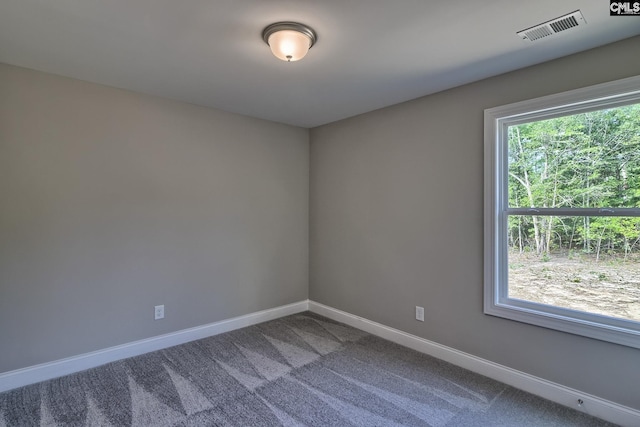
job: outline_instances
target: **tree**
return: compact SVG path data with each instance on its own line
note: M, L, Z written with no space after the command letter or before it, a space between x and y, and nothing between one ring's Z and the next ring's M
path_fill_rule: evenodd
M510 126L508 130L509 157L509 206L516 207L547 208L570 207L597 208L640 207L640 104L583 113ZM552 249L569 249L580 243L584 252L595 252L598 260L605 244L608 252L628 255L640 249L640 219L629 217L585 217L561 218L550 216L523 215L509 218L510 245L520 251L533 250L538 254L549 254Z

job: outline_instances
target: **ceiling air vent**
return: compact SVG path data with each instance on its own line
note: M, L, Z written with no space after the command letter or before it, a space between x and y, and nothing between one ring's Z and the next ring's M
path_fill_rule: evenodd
M581 26L587 24L580 10L571 13L527 29L517 32L517 35L521 37L524 40L534 41L557 34L575 27Z

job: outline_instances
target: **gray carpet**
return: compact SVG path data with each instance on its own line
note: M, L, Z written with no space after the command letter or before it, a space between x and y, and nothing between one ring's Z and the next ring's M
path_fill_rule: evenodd
M610 424L526 393L500 383L312 313L303 313L109 364L93 369L0 394L0 426L367 426L606 426Z

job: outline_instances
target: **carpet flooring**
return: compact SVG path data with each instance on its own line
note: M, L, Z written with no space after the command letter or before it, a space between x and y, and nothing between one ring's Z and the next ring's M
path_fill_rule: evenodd
M605 422L534 396L490 379L317 315L306 312L109 364L93 369L13 390L0 394L0 426L288 426L434 426L611 426Z

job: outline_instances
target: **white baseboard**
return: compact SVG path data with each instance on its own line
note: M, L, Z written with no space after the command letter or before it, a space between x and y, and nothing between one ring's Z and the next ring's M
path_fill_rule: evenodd
M396 343L429 355L520 389L560 404L580 411L610 422L624 426L640 426L640 411L537 377L472 355L366 319L313 301L309 301L309 310L323 316L346 324ZM578 399L583 401L582 405L578 406Z
M185 343L191 341L211 336L308 310L308 300L303 301L249 314L187 329L100 350L4 373L0 373L0 392L70 374L99 366L104 364Z

